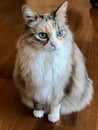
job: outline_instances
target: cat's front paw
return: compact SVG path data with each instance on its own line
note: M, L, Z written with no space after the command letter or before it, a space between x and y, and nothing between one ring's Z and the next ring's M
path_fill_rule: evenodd
M54 114L49 114L48 116L48 120L53 123L57 122L60 118L60 115L57 113L52 113Z
M34 110L33 113L36 118L42 118L44 115L44 111L40 110Z

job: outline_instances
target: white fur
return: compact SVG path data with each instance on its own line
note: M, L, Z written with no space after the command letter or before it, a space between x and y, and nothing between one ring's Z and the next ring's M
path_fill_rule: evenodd
M70 54L71 46L69 43L69 48L64 46L61 50L59 50L52 52L37 52L37 54L34 59L30 60L29 63L30 66L29 67L32 74L33 85L36 86L35 91L34 97L39 101L40 99L44 102L48 101L50 104L51 100L51 93L53 88L63 86L65 85L65 81L68 81L68 78L70 73L70 65L71 61L68 59L70 58ZM67 74L68 76L66 76L66 72ZM34 53L36 53L35 51ZM68 61L69 60L69 63Z
M42 118L44 115L44 111L39 110L41 111L38 110L34 110L33 113L36 118Z
M48 119L49 121L54 123L58 121L60 118L60 110L61 104L57 105L59 106L52 106L50 114L48 114Z

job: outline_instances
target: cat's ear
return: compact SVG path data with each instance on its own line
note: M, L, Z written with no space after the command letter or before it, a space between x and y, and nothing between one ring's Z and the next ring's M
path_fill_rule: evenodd
M26 23L28 26L32 26L33 23L36 22L37 18L38 18L38 14L34 11L27 5L23 5L22 7L23 17L25 19Z
M56 17L63 19L65 19L67 9L68 5L68 2L67 1L65 2L60 6L56 12L55 16L56 14Z

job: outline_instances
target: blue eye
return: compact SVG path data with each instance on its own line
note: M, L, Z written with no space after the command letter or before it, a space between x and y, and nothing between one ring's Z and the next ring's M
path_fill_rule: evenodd
M63 30L61 30L57 32L57 36L59 37L63 36Z
M41 32L38 34L41 39L47 39L47 34L43 32Z

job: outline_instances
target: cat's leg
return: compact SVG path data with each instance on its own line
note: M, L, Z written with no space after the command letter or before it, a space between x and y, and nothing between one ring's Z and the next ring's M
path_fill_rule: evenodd
M40 102L38 102L34 101L34 109L33 113L36 118L42 118L44 115L44 111L43 104Z
M60 119L60 110L61 104L60 104L56 106L52 105L54 106L51 106L51 110L48 116L48 120L51 122L55 123L56 122Z
M64 97L64 93L63 88L62 89L59 85L59 87L56 87L55 91L54 89L54 94L50 107L50 112L48 116L48 120L54 123L55 122L57 122L60 118L60 117L61 103Z

